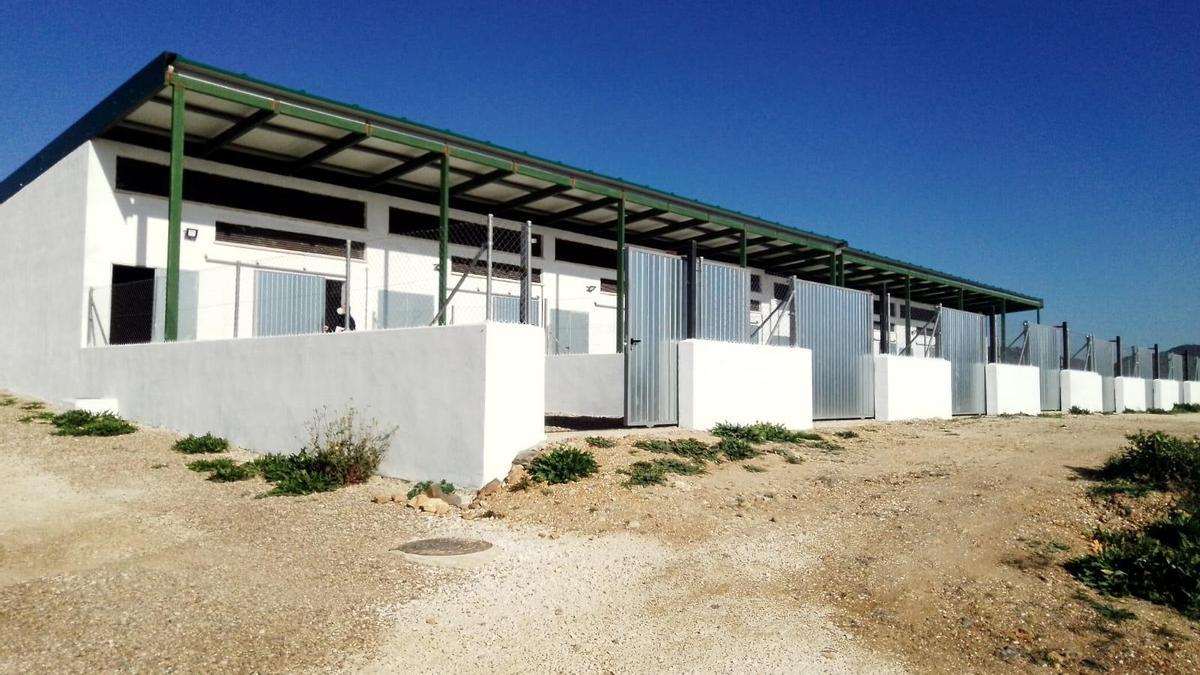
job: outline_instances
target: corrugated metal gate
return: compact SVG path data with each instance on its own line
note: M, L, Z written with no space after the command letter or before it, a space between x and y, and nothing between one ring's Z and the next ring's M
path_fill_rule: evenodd
M1103 412L1116 412L1115 399L1115 365L1117 357L1115 343L1107 340L1094 340L1092 346L1092 370L1102 376Z
M950 361L952 377L952 413L957 414L984 414L986 410L986 374L988 330L986 316L942 307L939 322L938 350L940 357Z
M751 329L749 312L750 302L750 272L748 268L712 261L700 258L697 278L697 336L702 339L730 342L748 342Z
M257 270L255 277L255 336L272 336L320 333L325 317L326 293L325 278L315 275Z
M678 423L678 341L684 339L686 329L685 262L681 257L629 246L626 252L627 285L626 324L627 338L625 354L625 424L629 426L647 426Z
M1027 326L1026 339L1027 364L1039 367L1041 382L1041 410L1061 410L1060 373L1062 363L1061 328L1047 325L1031 324Z
M874 416L873 294L801 280L796 280L795 300L797 332L797 346L813 350L813 402L815 419L869 418Z

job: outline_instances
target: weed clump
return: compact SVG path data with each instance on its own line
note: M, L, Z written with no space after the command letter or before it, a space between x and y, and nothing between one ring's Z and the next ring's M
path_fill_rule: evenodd
M1122 452L1108 459L1100 470L1100 476L1107 481L1122 480L1161 490L1174 486L1191 492L1200 486L1200 438L1187 439L1166 434L1160 431L1150 432L1140 431L1127 437L1130 443Z
M1091 410L1087 409L1077 406L1071 406L1068 412L1072 415L1090 415L1092 414Z
M834 435L840 438L845 439L851 439L860 437L858 433L852 430L835 431Z
M228 449L229 444L226 439L206 433L205 435L201 436L190 435L185 438L178 441L173 446L176 451L186 454L212 454L224 452Z
M716 460L719 456L719 451L700 440L693 438L685 439L653 439L637 441L633 445L637 448L659 454L672 454L689 460L703 462Z
M563 444L555 447L548 452L537 456L530 462L528 469L533 480L550 484L558 484L578 481L596 473L598 465L592 452Z
M591 447L596 448L614 448L618 443L613 439L601 436L590 436L585 438L586 443Z
M208 480L216 482L232 482L246 480L258 475L256 469L249 464L239 464L227 458L196 460L187 465L189 469L199 472L206 472L210 473Z
M711 431L714 435L724 438L737 438L750 443L763 443L772 442L795 443L806 441L821 441L822 437L815 433L790 430L781 424L759 422L748 425L740 425L725 423L717 424Z
M18 399L8 396L0 399L0 407L6 407L15 405Z
M689 475L697 475L705 472L702 464L670 458L660 458L649 461L638 461L619 471L619 472L629 477L624 483L627 487L665 484L667 474Z
M1171 412L1178 413L1200 413L1200 403L1176 403Z
M760 450L756 448L749 442L741 438L729 436L731 437L723 437L714 447L723 454L726 459L733 461L752 459L762 454Z
M48 418L49 422L56 428L56 435L67 436L97 436L104 437L128 434L136 431L136 427L127 421L109 412L95 413L84 410L71 410Z

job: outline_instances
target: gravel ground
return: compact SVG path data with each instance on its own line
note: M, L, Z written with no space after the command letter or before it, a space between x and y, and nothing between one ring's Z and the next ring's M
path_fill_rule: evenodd
M419 514L396 504L373 504L369 497L406 491L404 483L376 478L368 484L310 497L255 499L263 483L212 484L184 467L190 458L169 450L177 436L150 429L111 439L61 439L42 425L17 422L26 411L0 406L0 475L8 508L0 522L0 672L87 671L224 672L454 670L469 672L682 672L1015 672L1048 665L1070 671L1195 672L1200 661L1196 626L1168 610L1134 600L1104 601L1135 612L1138 619L1116 625L1100 618L1058 563L1085 551L1095 526L1120 522L1130 505L1089 500L1080 472L1119 448L1124 433L1143 427L1186 433L1200 432L1200 415L983 419L891 425L855 424L856 438L833 438L834 426L820 429L841 448L792 448L805 461L792 465L773 455L749 461L763 473L730 462L656 488L623 488L620 467L651 456L630 446L636 433L597 453L601 474L578 484L504 493L487 501L500 518L475 520ZM389 549L412 538L449 535L483 538L499 546L499 555L475 570L450 569L411 563Z

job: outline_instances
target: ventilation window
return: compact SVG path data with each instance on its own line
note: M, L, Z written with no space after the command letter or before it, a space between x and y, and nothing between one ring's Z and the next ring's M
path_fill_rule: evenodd
M188 201L267 214L365 229L365 204L360 201L340 198L186 169L183 178L183 200ZM169 185L169 168L164 165L119 156L117 160L116 183L117 190L167 197Z
M389 233L436 241L439 237L440 223L439 215L429 214L397 208L389 208ZM487 226L482 224L462 222L450 222L450 243L478 247L482 247L487 240ZM493 238L494 250L516 254L520 254L520 231L508 228L494 227ZM533 235L531 245L531 256L542 257L541 237Z
M607 269L615 269L617 260L617 250L563 239L557 239L555 246L555 260L571 263Z
M330 255L345 258L345 240L335 238L220 222L216 222L216 242L256 246L310 254ZM351 241L351 259L363 260L365 252L365 243Z

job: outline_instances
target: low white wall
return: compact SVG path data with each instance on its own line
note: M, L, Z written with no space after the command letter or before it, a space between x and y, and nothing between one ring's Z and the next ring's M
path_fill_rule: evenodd
M1200 382L1190 382L1183 382L1183 403L1190 404L1200 404Z
M622 417L624 413L624 354L570 354L545 356L545 413L601 417Z
M813 427L812 351L807 349L701 340L686 340L679 343L679 427L694 429L708 429L721 422L747 424L761 421L781 424L792 429L809 429Z
M1152 407L1157 409L1171 411L1176 404L1180 402L1181 392L1180 382L1176 380L1167 380L1157 379L1153 381L1153 398Z
M991 415L1015 414L1040 415L1040 370L1037 366L1002 364L991 363L986 365L986 414Z
M137 421L189 433L213 432L255 452L298 452L307 438L305 426L316 410L326 406L333 414L350 404L366 417L378 420L381 429L397 429L379 470L382 475L416 480L443 479L473 488L506 474L514 456L543 440L544 375L543 335L535 326L484 324L314 335L103 347L82 350L83 384L77 398L116 398L122 415Z
M952 391L950 362L944 359L888 355L875 355L875 401L876 419L883 421L936 418L949 419L952 415Z
M1115 377L1114 381L1115 399L1115 408L1117 413L1121 413L1127 410L1132 411L1143 411L1147 410L1146 391L1146 383L1143 378L1125 377Z
M1103 412L1103 377L1098 373L1074 370L1060 370L1060 382L1063 411L1069 411L1073 406L1093 412Z

